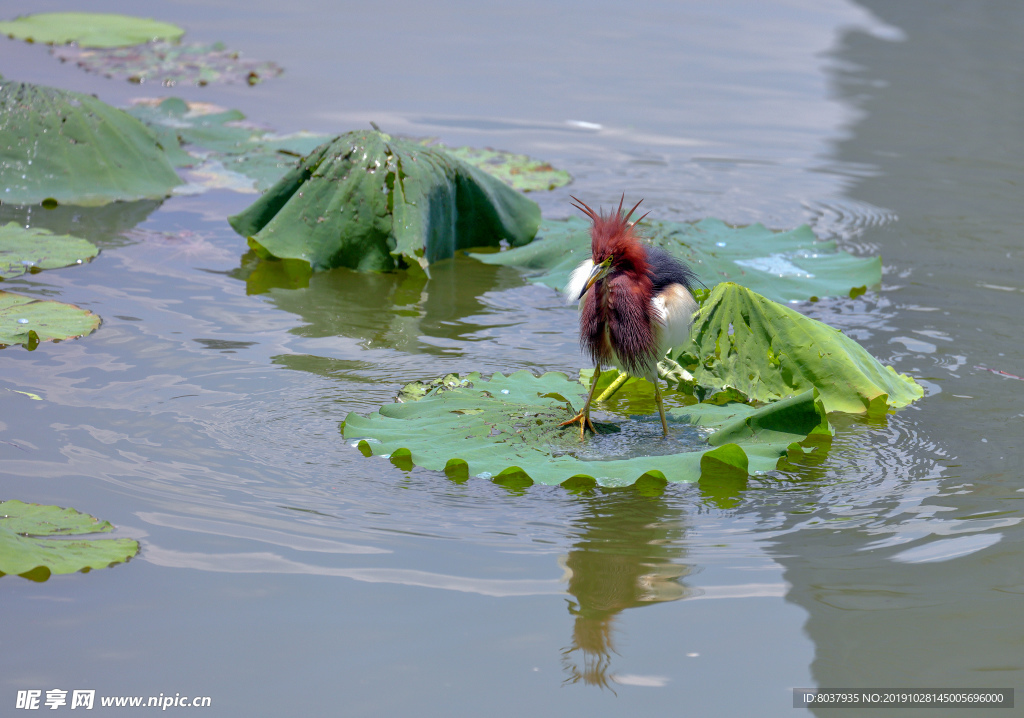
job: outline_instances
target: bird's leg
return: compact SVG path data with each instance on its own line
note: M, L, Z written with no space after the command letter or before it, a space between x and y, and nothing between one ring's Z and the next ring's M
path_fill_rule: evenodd
M595 435L597 432L589 417L590 405L597 387L601 372L599 363L595 368L595 372L592 381L590 391L583 409L573 418L559 424L559 426L567 426L579 422L580 426L581 442L584 438L587 426Z
M658 381L660 379L654 378L655 396L658 407L662 425L663 427L663 438L667 437L668 430L665 412L662 398Z

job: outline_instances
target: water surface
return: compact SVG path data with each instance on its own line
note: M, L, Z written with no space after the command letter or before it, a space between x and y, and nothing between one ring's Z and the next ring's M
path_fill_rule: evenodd
M722 219L786 229L805 223L855 254L881 253L886 268L881 291L798 307L852 335L882 360L921 379L929 395L914 407L880 419L833 417L838 434L828 454L734 485L572 493L559 488L512 489L365 458L340 439L339 420L392 401L401 384L453 372L579 371L574 312L553 291L524 283L515 271L459 259L437 265L425 286L397 275L318 274L304 287L248 293L244 242L224 221L254 197L225 191L83 211L0 208L0 217L89 237L104 249L91 265L19 277L4 288L86 306L104 317L102 328L84 340L0 351L0 449L3 497L75 507L111 521L144 547L128 565L36 582L2 578L5 646L0 701L13 701L17 689L94 688L102 695L210 695L218 715L421 715L426 707L453 715L688 713L703 715L793 715L791 687L1012 687L1020 680L1021 481L1012 458L1024 425L1024 383L989 370L1024 376L1020 359L1022 122L1019 92L1024 12L1014 2L794 2L656 3L634 10L614 4L538 3L497 8L462 2L345 7L319 2L222 2L94 3L94 9L150 15L186 26L189 40L218 41L286 67L283 77L250 87L172 88L176 95L216 102L283 131L339 132L376 122L386 130L535 154L573 173L573 186L535 197L548 217L569 216L569 192L607 207L624 191L662 219ZM4 76L90 92L115 105L168 90L108 81L54 61L42 47L2 40ZM9 13L73 8L66 0L37 0Z

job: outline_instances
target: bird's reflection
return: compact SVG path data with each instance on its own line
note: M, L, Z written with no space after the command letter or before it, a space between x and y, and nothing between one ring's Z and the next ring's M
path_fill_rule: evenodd
M612 680L612 656L615 652L614 624L618 615L625 609L686 598L697 592L682 581L694 568L683 563L685 553L681 540L685 534L682 511L668 509L663 499L633 490L608 490L590 497L584 514L575 521L574 532L577 537L563 564L570 574L568 581L569 611L574 618L571 643L561 652L566 684L579 683L609 688Z

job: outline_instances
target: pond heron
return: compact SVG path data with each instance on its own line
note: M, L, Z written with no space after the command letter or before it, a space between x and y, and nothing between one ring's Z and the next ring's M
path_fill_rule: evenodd
M574 206L591 220L592 255L575 269L565 290L568 300L579 302L580 345L595 363L595 371L585 405L577 415L559 426L579 423L581 441L587 428L597 433L588 415L603 365L614 365L628 375L645 378L653 384L664 436L669 432L658 381L657 364L669 348L683 343L688 337L697 304L690 289L697 276L686 265L663 250L644 242L636 232L636 225L646 214L632 222L628 221L640 202L623 215L624 194L615 213L607 216L596 212L576 197Z

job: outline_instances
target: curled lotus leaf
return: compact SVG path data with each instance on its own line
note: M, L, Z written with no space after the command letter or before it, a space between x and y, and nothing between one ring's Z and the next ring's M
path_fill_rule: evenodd
M139 551L138 541L124 538L114 539L79 538L69 539L64 537L84 537L113 531L113 525L71 508L27 503L15 500L0 501L0 575L21 575L36 581L44 581L52 574L64 574L103 568L127 561Z
M733 227L713 218L690 224L653 220L640 224L641 233L652 244L685 261L696 273L699 280L709 287L727 280L750 288L777 302L794 302L827 296L841 296L863 293L864 288L878 286L881 280L881 261L879 257L860 258L838 249L834 242L817 240L810 228L802 226L790 231L776 232L759 225ZM589 223L577 216L566 220L543 220L534 241L526 246L491 254L472 254L474 258L485 263L517 267L524 271L530 281L559 289L565 286L576 266L591 255Z
M54 12L23 16L11 21L0 22L0 32L12 38L38 43L57 44L75 43L81 47L118 47L135 45L159 40L176 41L184 35L184 30L172 24L149 19L117 14L81 12Z
M80 337L89 334L98 328L101 321L98 315L76 306L51 300L38 299L0 290L0 347L21 343L32 349L40 342L61 340Z
M734 394L733 400L745 398L755 402L771 402L815 389L827 411L854 413L876 412L903 407L923 396L923 388L912 378L880 363L855 341L837 330L736 284L726 282L716 286L697 313L688 343L669 352L669 360L660 366L664 378L675 378L677 387L693 393L706 401L707 396L725 392Z
M74 265L89 261L97 255L99 251L97 247L87 240L68 235L55 235L46 229L38 228L26 228L14 222L0 226L0 279L9 279L25 273Z
M181 181L154 134L135 118L89 95L26 83L0 82L0 202L7 204L33 204L50 200L61 204L100 205L119 200L166 198Z
M365 454L384 455L398 465L411 464L445 472L454 478L475 476L515 485L525 484L626 486L643 479L664 482L696 482L705 474L725 469L745 474L772 470L788 452L804 452L799 443L812 434L832 435L822 406L813 391L759 409L741 403L722 406L699 404L668 410L669 436L663 439L658 414L629 417L596 410L593 417L600 433L580 441L577 427L558 427L582 406L588 388L558 372L537 376L524 370L507 376L498 373L485 380L478 374L417 383L404 388L398 401L366 416L350 413L342 426L343 437Z
M228 219L237 232L248 238L253 249L270 257L305 260L316 271L342 266L364 271L388 271L396 268L422 266L453 256L457 250L472 247L499 246L502 240L515 247L532 241L540 220L539 206L498 180L440 150L370 130L345 133L323 144L304 158L248 209Z

